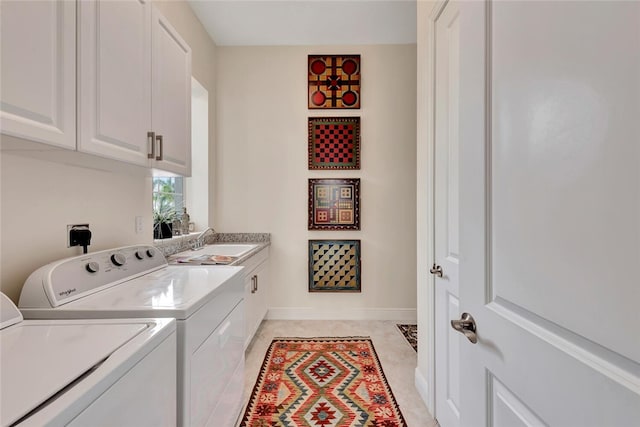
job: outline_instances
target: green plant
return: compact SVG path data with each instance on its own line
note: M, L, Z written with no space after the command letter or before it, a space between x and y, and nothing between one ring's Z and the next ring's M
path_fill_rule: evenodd
M166 204L160 204L154 208L153 217L154 226L158 226L158 224L163 223L171 223L177 218L177 214L173 206Z

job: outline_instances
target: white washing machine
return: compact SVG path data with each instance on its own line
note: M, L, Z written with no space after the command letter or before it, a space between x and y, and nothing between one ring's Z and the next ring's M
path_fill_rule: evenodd
M241 409L244 378L243 326L244 314L242 267L222 266L169 266L161 252L152 246L140 245L102 251L66 259L49 264L37 270L27 279L18 304L26 319L70 319L152 317L175 318L177 326L177 426L233 426Z
M5 295L0 293L0 426L7 426L153 426L171 426L175 424L176 410L176 327L174 319L65 320L24 320L17 308Z

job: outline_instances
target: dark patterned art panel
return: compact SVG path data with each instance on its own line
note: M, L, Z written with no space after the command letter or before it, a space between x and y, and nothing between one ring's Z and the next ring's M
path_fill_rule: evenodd
M308 55L308 109L360 109L360 55Z
M360 169L360 117L310 117L308 121L308 166L309 170L328 169Z
M361 292L361 265L360 240L309 240L309 292Z
M360 179L309 179L309 196L308 230L360 230Z

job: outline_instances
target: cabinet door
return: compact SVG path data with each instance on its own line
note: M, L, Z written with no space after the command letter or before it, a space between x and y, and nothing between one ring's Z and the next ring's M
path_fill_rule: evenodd
M3 0L0 4L1 49L0 83L1 89L0 125L4 134L67 148L76 149L75 111L75 66L76 62L75 19L76 15L75 2L61 1L47 1L31 2Z
M150 80L151 60L151 3L144 0L89 0L77 2L79 15L78 64L79 79L78 112L79 133L78 150L141 165L149 165L148 155L150 144L147 134L151 129L151 84Z
M245 319L245 349L247 348L265 316L266 316L268 309L269 269L268 261L264 261L245 276L245 302L246 306Z
M244 284L245 319L244 326L245 337L244 344L244 349L246 349L251 341L256 330L257 315L257 298L254 286L254 272L250 272L245 275Z
M153 167L185 176L190 176L191 172L191 49L164 17L154 7L152 25L152 119L153 129L156 134L156 155Z
M268 261L265 261L253 272L256 277L256 291L254 295L256 298L255 309L257 318L255 327L256 331L261 322L266 316L268 309L269 269L269 265Z

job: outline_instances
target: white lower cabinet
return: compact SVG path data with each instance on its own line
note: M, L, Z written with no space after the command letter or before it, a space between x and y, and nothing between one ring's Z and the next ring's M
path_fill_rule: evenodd
M245 340L244 347L247 348L261 323L268 311L269 275L269 265L268 260L270 248L266 247L241 264L245 267L244 285L245 311Z

